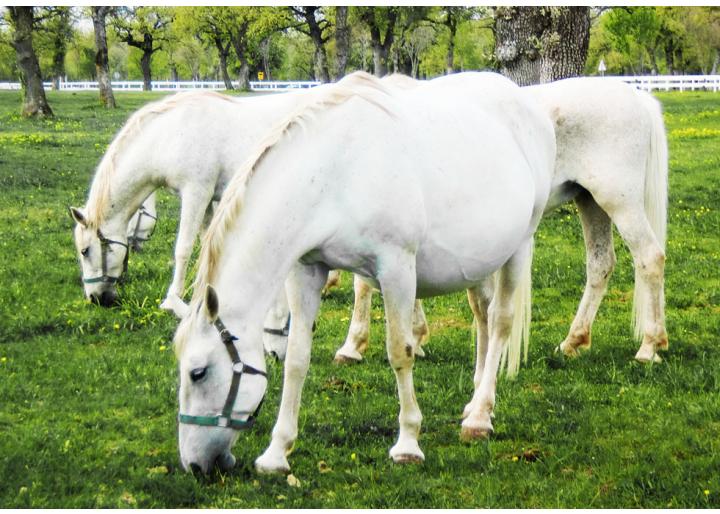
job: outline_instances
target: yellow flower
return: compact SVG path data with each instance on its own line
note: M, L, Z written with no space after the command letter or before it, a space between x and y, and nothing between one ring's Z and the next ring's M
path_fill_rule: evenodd
M352 455L350 456L351 460L355 461L357 458L356 452L355 454L354 452L350 454Z
M703 492L705 496L709 496L710 492L710 491L706 489L706 490L703 491Z
M2 357L1 359L0 357L0 362L4 363L7 362L7 357Z
M166 350L166 346L165 345L161 345L159 348L160 351L164 351Z
M120 327L119 323L114 323L113 327L114 327L115 330L119 330L120 328Z
M513 462L517 462L519 459L519 457L517 456L513 456L512 459Z

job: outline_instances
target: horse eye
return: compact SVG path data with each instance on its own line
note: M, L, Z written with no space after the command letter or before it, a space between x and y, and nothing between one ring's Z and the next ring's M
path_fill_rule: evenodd
M83 257L87 257L89 253L90 248L89 247L85 247L85 248L81 250L81 254Z
M193 382L197 382L201 380L206 376L207 369L208 368L205 367L201 368L196 368L190 371L190 375L191 379Z

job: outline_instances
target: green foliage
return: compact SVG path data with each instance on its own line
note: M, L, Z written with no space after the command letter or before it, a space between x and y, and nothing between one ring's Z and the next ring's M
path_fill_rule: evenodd
M0 413L0 505L6 508L191 507L228 508L320 507L411 508L559 508L718 507L720 503L720 388L717 337L720 332L720 253L716 242L720 221L720 116L717 93L667 93L658 95L664 104L671 156L666 292L670 348L660 365L645 366L632 361L637 345L630 332L633 273L630 256L618 236L615 241L618 264L595 325L592 349L576 360L561 359L553 350L565 336L585 282L581 229L573 207L567 206L545 217L539 229L533 269L533 318L529 361L514 381L499 379L494 436L489 441L466 445L458 440L460 414L472 391L473 355L471 315L463 293L425 301L432 338L415 367L417 396L424 415L421 444L428 458L422 466L394 466L386 455L397 433L396 385L385 356L382 301L377 295L372 304L371 344L363 364L339 368L330 362L348 327L352 295L350 275L323 300L300 416L299 437L290 461L301 486L291 487L285 477L257 476L251 464L268 443L281 392L282 365L268 362L271 377L267 401L255 430L241 434L234 451L240 466L229 474L198 481L179 469L177 454L177 370L170 343L177 321L156 307L172 275L171 255L178 214L178 200L168 192L159 195L159 226L142 254L132 254L119 308L101 309L83 301L67 205L83 205L94 169L113 136L134 110L161 94L117 92L119 109L107 111L98 106L95 93L49 93L56 120L27 120L16 114L21 94L0 91Z

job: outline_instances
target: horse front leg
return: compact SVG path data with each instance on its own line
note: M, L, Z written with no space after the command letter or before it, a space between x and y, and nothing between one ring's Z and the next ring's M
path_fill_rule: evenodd
M297 263L286 281L286 290L292 318L284 367L284 378L281 402L277 420L272 432L271 442L266 450L255 461L255 468L262 473L288 472L290 468L287 458L297 437L299 411L302 389L310 361L312 337L312 326L320 306L322 288L326 281L328 270L324 265L304 265Z
M589 349L591 344L591 329L600 304L606 292L609 280L615 266L616 260L613 244L612 226L610 218L594 200L589 193L584 193L576 199L583 230L586 250L586 283L584 292L575 317L565 340L560 344L559 349L566 355L572 357L579 355L578 349Z
M194 243L200 229L206 209L212 198L212 191L206 192L199 192L195 190L182 190L181 195L181 209L178 232L174 252L174 269L173 278L164 300L159 307L173 312L179 317L184 317L187 313L188 306L182 299L187 266L191 255Z
M400 405L399 422L400 428L397 442L390 450L389 454L395 463L420 462L424 460L424 455L419 446L418 439L422 417L415 395L412 372L416 344L413 334L413 305L415 300L416 282L415 255L410 253L403 253L399 255L392 255L380 262L380 272L378 277L383 294L386 317L386 341L388 358L396 377Z

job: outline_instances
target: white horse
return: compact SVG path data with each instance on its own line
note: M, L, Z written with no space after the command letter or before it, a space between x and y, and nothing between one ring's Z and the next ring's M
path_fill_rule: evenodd
M258 141L261 135L298 105L304 97L314 94L313 90L271 95L253 98L235 98L211 92L189 92L177 94L147 105L133 114L112 142L99 165L91 186L85 209L71 208L71 214L76 223L75 240L80 262L86 296L103 305L112 305L117 297L115 285L127 261L127 245L132 225L130 219L144 200L159 187L168 187L178 192L181 203L181 212L174 253L175 263L173 278L161 307L183 315L187 306L182 300L187 265L195 239L212 202L218 200L237 167L246 157L248 152Z
M261 338L263 316L284 283L292 316L279 415L268 448L255 462L263 473L290 469L286 456L296 438L301 389L309 366L312 326L329 269L345 269L362 275L383 292L387 323L387 351L397 382L400 403L399 436L389 455L398 463L424 460L417 440L422 417L415 398L412 373L415 350L412 321L414 299L480 286L488 275L500 270L489 313L490 336L483 377L472 398L472 413L463 421L461 435L472 440L492 430L496 376L503 350L509 343L508 366L518 367L520 335L527 321L532 237L549 196L555 153L554 133L549 119L507 79L488 73L446 76L400 94L367 75L357 73L324 90L321 97L277 126L229 185L204 238L189 316L180 322L175 338L180 377L179 447L183 467L207 472L215 463L227 468L234 460L230 452L239 428L251 426L267 387Z
M127 239L131 249L137 252L142 251L144 243L148 241L153 233L158 219L156 205L156 192L153 192L141 205L140 207L131 218L128 224L127 231Z
M559 347L567 356L577 356L580 349L590 348L592 325L615 264L612 236L613 221L633 256L636 271L633 322L636 336L642 343L635 357L640 362L660 361L657 351L667 349L668 342L665 327L663 281L667 202L667 179L668 167L667 144L661 110L658 102L648 94L621 82L594 78L574 78L547 84L523 88L523 92L539 103L551 118L556 132L557 157L551 193L546 213L571 200L575 200L582 223L586 249L586 283L584 293L568 335ZM357 275L354 282L355 300L351 324L345 342L336 353L335 360L340 363L360 361L368 346L372 287ZM487 311L492 293L492 282L483 289L468 291L469 303L478 323L478 342L484 347L487 331ZM423 325L422 306L418 304L416 333L423 343L427 337L427 327ZM405 89L421 83L407 78L403 82Z

